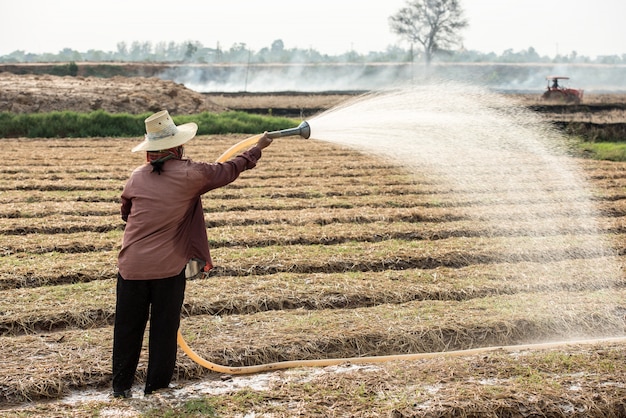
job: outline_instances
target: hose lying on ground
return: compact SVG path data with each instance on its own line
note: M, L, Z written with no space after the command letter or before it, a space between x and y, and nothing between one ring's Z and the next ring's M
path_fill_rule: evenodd
M447 357L470 356L487 352L502 351L512 352L516 351L546 349L563 346L586 345L604 342L626 342L626 337L620 337L584 340L555 342L534 344L503 346L488 347L442 352L419 353L378 356L345 358L300 360L278 362L252 366L232 367L215 364L200 357L188 346L179 330L178 337L179 346L196 363L212 371L233 375L257 373L297 367L318 367L335 365L347 363L357 364L368 363L379 363L393 361L428 359L439 357Z

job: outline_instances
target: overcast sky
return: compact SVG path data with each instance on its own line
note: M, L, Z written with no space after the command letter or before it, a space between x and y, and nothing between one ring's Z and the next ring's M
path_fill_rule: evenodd
M115 52L118 42L170 42L199 41L205 46L227 49L236 43L244 43L255 51L271 45L274 40L281 39L286 48L312 48L322 53L334 55L354 50L360 53L385 50L388 45L409 46L390 31L388 18L406 4L406 0L325 0L305 1L283 0L205 0L201 1L181 0L167 2L156 0L118 0L100 1L78 0L0 0L0 56L19 50L35 53L56 53L66 47L83 52L92 49ZM533 47L542 55L568 54L573 51L590 57L626 54L626 0L575 1L569 0L459 0L470 26L462 33L466 49L500 54L507 49L518 51Z

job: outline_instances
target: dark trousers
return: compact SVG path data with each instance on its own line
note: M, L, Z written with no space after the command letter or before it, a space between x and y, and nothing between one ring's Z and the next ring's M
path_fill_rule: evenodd
M168 387L174 373L177 349L177 333L180 323L180 316L186 284L184 269L179 275L167 278L151 280L125 280L118 272L116 309L114 329L112 369L113 375L113 391L121 392L132 387L141 352L143 337L148 319L150 319L148 368L144 393L148 394L158 389Z

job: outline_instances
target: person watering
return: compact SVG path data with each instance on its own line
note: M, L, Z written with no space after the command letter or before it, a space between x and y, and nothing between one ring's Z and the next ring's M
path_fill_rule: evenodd
M146 151L147 162L133 171L124 188L121 197L121 217L126 223L118 263L112 361L113 397L130 397L141 350L146 324L150 320L148 365L144 393L150 394L159 389L168 387L173 376L177 350L177 334L187 278L200 271L209 271L212 266L201 199L202 194L233 182L245 170L254 168L261 157L261 151L273 142L265 132L257 143L246 151L223 163L196 162L184 157L184 144L195 136L198 128L194 122L176 126L166 109L150 116L145 120L146 134L143 142L133 148L131 152Z

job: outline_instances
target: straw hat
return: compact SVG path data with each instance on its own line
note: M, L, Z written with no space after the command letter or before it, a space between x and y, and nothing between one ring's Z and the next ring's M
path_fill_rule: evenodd
M167 110L163 110L145 119L146 133L144 141L132 149L132 152L143 151L158 151L176 147L185 143L195 136L198 128L197 124L192 122L177 126L174 123Z

